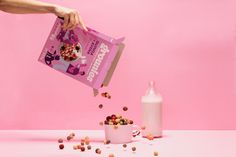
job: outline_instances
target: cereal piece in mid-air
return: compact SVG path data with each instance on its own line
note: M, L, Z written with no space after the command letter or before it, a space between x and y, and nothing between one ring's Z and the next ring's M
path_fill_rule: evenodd
M102 126L103 126L103 122L99 122L99 125Z
M128 107L124 106L123 109L123 111L127 111L128 109Z
M111 95L107 92L103 92L105 93L101 93L101 96L106 98L111 99Z
M98 108L99 107L101 110L103 108L103 104L99 104Z

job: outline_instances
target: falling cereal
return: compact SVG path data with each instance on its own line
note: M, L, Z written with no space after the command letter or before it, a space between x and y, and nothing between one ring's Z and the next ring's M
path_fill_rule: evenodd
M103 126L103 122L99 122L99 125L102 126Z
M103 104L99 104L98 108L99 107L101 110L103 108Z
M128 109L128 107L124 106L123 109L123 111L127 111Z

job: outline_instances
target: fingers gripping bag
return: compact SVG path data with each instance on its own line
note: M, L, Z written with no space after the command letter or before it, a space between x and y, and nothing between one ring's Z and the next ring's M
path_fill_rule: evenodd
M77 80L93 88L94 95L97 95L99 90L103 85L106 86L109 84L110 80L124 48L123 42L124 38L116 39L113 38L98 32L90 28L89 27L87 32L78 27L73 30L62 30L63 19L57 18L54 25L44 46L38 61Z

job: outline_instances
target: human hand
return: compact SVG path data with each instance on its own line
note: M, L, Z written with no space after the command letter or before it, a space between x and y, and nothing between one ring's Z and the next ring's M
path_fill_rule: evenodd
M54 10L54 14L59 17L64 18L64 24L62 26L63 29L68 29L70 30L75 28L79 25L80 26L86 31L88 31L80 15L77 10L72 9L59 6L56 6Z

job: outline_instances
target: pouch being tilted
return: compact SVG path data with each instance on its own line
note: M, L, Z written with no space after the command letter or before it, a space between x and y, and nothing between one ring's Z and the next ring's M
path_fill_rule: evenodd
M62 19L57 18L55 23L45 44L41 54L38 60L46 65L71 77L93 88L94 94L98 93L99 87L100 89L102 85L106 86L109 84L110 80L124 48L123 42L124 38L117 39L107 36L92 29L89 27L87 32L78 27L73 30L64 30L60 27L63 23Z

